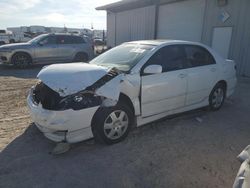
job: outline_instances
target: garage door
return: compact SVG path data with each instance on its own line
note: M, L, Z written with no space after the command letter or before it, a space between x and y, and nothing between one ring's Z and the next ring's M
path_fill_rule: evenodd
M149 7L145 7L126 11L120 12L116 14L116 45L118 45L124 42L126 42L136 40L153 39L154 35L155 10L155 6L147 6Z
M162 39L174 39L194 41L201 41L202 30L203 22L205 7L205 0L189 0L185 1L176 3L172 3L160 6L159 9L158 25L157 38Z

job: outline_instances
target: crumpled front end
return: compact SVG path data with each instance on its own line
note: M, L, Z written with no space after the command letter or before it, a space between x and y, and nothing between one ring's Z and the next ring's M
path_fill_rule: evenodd
M52 89L42 81L38 82L30 91L27 100L32 119L36 125L44 134L48 138L54 141L59 142L63 141L73 143L88 139L93 137L91 126L92 118L100 106L104 106L107 107L116 105L119 98L120 90L121 74L118 74L115 70L110 70L107 74L103 76L93 84L75 93L67 95L60 95L60 93Z
M65 110L50 110L44 109L41 103L37 104L34 98L34 89L31 89L27 99L28 104L30 111L31 117L34 122L41 132L48 138L56 142L67 141L65 142L73 143L88 139L93 137L91 129L91 124L92 118L99 107L100 106L94 106L89 108L78 110L69 109Z

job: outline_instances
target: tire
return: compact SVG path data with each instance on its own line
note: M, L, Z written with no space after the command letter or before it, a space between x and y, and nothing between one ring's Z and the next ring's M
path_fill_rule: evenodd
M21 53L17 53L13 55L11 62L15 67L20 68L27 68L30 64L31 66L32 61L31 57L26 53L19 52Z
M224 84L220 83L216 84L216 85L211 92L209 96L209 106L212 111L216 111L220 109L224 103L224 102L226 95L226 86Z
M94 121L92 123L92 130L95 140L100 143L109 145L114 144L120 142L126 138L131 128L133 120L133 115L129 107L125 104L121 102L119 102L116 106L107 108L100 108L96 113L94 117Z
M88 61L88 57L87 54L83 53L77 53L75 56L74 60L72 61L77 62L87 62Z

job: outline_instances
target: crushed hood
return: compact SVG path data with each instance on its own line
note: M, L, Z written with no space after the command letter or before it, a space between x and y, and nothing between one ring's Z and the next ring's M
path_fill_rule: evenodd
M85 89L93 84L97 81L102 77L108 73L109 69L101 66L91 64L83 63L69 63L67 64L56 64L48 66L42 69L39 73L37 77L50 88L59 93L59 95L64 97L65 96L70 95Z

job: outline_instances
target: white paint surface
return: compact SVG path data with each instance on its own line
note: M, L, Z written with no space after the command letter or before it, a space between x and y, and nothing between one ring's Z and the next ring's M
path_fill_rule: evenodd
M83 90L94 83L102 77L107 74L107 73L109 69L104 67L98 66L93 64L81 63L69 63L67 64L54 64L46 67L42 69L39 73L37 77L41 80L48 86L52 89L60 94L60 96L65 96L70 95Z

